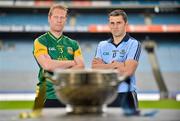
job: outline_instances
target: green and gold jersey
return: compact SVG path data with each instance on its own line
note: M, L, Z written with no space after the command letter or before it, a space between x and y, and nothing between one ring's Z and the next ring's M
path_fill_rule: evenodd
M74 60L74 58L78 56L82 56L81 49L77 41L71 39L66 36L62 35L61 37L57 38L54 36L49 32L46 33L39 37L34 41L34 46L33 53L35 58L36 58L41 55L46 54L47 54L52 58L50 59L59 60ZM56 99L55 91L54 90L52 82L46 81L46 99ZM40 69L39 72L38 78L39 80L38 87L42 85L42 81L44 81L43 79L43 75L45 71L38 63Z

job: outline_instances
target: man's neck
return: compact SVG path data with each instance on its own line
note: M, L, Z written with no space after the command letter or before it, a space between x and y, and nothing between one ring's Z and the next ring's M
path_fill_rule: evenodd
M123 35L117 36L113 36L113 43L115 44L119 44L123 39L126 34L125 32Z
M62 32L58 32L50 30L51 34L53 34L53 36L56 36L54 37L59 38L62 34Z

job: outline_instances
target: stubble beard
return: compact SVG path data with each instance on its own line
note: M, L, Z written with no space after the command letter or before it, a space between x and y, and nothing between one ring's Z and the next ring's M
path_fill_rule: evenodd
M119 37L123 35L123 33L114 33L113 36L115 37Z

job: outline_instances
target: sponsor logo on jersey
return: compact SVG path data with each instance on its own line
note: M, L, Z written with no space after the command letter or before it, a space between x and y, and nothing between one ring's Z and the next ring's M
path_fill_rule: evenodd
M50 51L54 51L57 50L53 47L49 47L48 50Z
M103 52L103 55L109 55L109 52Z

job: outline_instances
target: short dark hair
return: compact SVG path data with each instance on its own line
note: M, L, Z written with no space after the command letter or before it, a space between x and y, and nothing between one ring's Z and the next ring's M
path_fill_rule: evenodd
M66 6L59 4L54 4L54 6L53 4L49 10L48 16L51 16L54 9L59 8L57 9L61 9L67 12L68 12L68 10Z
M124 21L125 21L125 24L128 20L127 15L125 11L120 9L116 10L113 10L113 11L109 13L109 17L112 16L122 16Z

